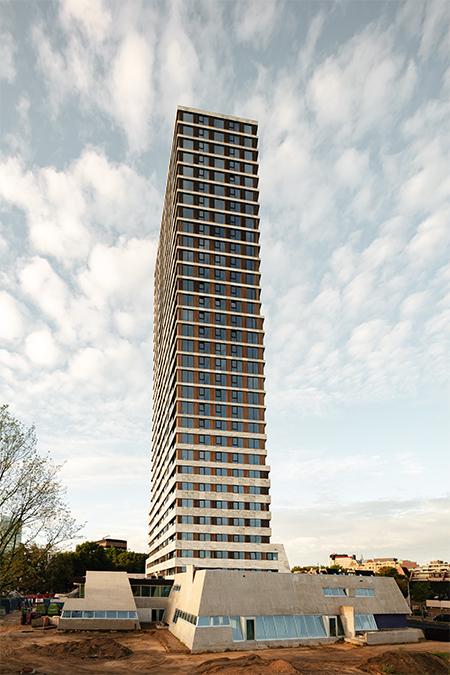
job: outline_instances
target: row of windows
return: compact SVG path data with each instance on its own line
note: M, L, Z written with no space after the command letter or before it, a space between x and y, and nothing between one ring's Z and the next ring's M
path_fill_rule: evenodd
M223 516L204 516L182 515L177 518L178 523L186 525L207 525L240 527L259 528L266 528L270 527L270 521L257 518L231 518Z
M202 385L212 385L224 387L251 389L263 389L264 385L264 377L244 376L239 374L218 372L212 372L209 370L178 370L178 380L184 383L193 383L197 382ZM183 354L181 358L181 364L185 367L195 368L194 363L194 355Z
M214 389L206 387L197 387L186 385L182 385L177 387L179 395L184 399L192 399L235 402L238 403L246 403L250 405L263 405L263 394L250 391L246 391L218 389Z
M229 197L237 199L255 202L258 200L258 192L251 190L247 190L238 188L233 185L227 185L182 179L178 181L178 186L182 189L192 192L196 192L215 195L216 196Z
M251 230L237 230L231 227L222 227L219 225L213 225L202 222L180 221L178 225L179 232L202 235L218 238L234 240L243 242L254 243L258 243L258 233ZM200 220L206 220L208 216L214 215L213 213L181 206L178 210L178 217ZM216 214L217 219L214 222L220 222L222 218L226 217L222 214ZM232 225L232 220L235 216L229 215L228 218ZM215 250L226 250L219 247L214 245ZM202 214L200 218L199 214Z
M242 361L234 359L216 358L212 358L208 356L200 355L196 356L189 354L184 354L179 356L182 366L208 370L223 371L229 371L237 373L260 374L261 365L257 362L247 361Z
M181 291L219 295L234 298L241 298L249 300L258 300L259 298L260 290L250 287L226 286L225 284L205 282L204 281L187 279L178 279L178 287ZM203 304L199 298L199 305Z
M213 475L217 476L236 477L262 479L268 479L268 472L259 471L259 470L215 467L202 467L186 465L179 465L177 469L178 473L185 474L193 474L210 476Z
M264 537L260 535L227 534L221 533L208 533L202 532L198 533L186 532L180 532L178 538L182 540L195 541L204 541L211 542L209 541L236 543L269 543L270 538L266 536Z
M219 143L212 143L205 140L201 137L195 138L185 138L179 135L177 146L184 150L193 151L234 158L232 165L228 164L230 169L247 173L255 173L244 168L248 165L234 161L238 159L252 162L256 162L258 154L256 150L253 150L230 146L223 145ZM210 165L211 158L204 158L202 161L199 156L198 163ZM215 163L211 165L220 168L226 168L227 164L221 165ZM189 161L184 159L183 161Z
M263 503L249 502L237 501L229 502L225 500L195 499L182 498L177 500L177 505L182 508L201 508L214 509L260 511L269 511L269 504Z
M199 415L209 417L213 416L218 417L243 419L254 420L263 420L263 409L250 407L234 406L228 406L220 404L212 405L208 403L197 403L195 404L190 401L179 401L179 411L183 414L195 414L193 410L197 410Z
M225 133L222 131L217 131L205 129L201 127L193 127L185 125L180 125L178 128L177 133L187 136L197 137L201 139L207 139L222 143L234 144L251 148L256 147L257 139L255 138L238 135L234 133Z
M341 587L326 587L322 589L324 595L330 597L336 597L349 596L350 594L349 589ZM374 589L362 587L354 588L354 593L355 597L374 597L375 593Z
M179 201L192 205L196 204L202 207L198 209L189 208L184 206L179 206L177 212L178 217L186 218L195 220L206 221L210 223L217 223L220 225L228 225L255 230L258 228L258 220L248 217L242 218L239 216L229 213L221 213L217 211L205 210L212 207L207 206L209 202L208 198L202 198L204 203L200 204L198 197L195 201L192 196L186 194L186 198ZM208 225L204 223L198 223L199 227L192 230L187 230L182 227L182 231L198 231L199 234L209 235L211 230L223 230L222 238L233 239L252 242L256 242L257 238L254 232L246 230L235 230L231 227L227 228Z
M183 611L177 608L176 607L173 618L173 623L176 623L178 619L182 619L194 625L196 625L197 621L197 617L194 615Z
M254 203L237 202L232 200L206 196L202 193L190 193L180 192L178 196L178 203L194 206L200 206L201 208L214 209L220 211L228 211L250 216L258 216L259 205ZM206 217L207 220L212 220L216 222L225 222L242 227L249 227L255 229L257 226L254 221L238 215L233 218L233 220L228 220L225 215L224 221L218 221L214 218Z
M264 487L249 485L236 485L234 484L230 485L221 483L217 484L186 482L177 483L177 488L184 491L188 491L195 490L201 492L213 492L220 493L218 492L241 494L253 494L255 495L268 494L268 488Z
M198 451L182 449L183 450L179 450L180 459L186 461L205 461L231 463L258 465L264 464L266 458L262 455L238 453L234 453L206 451Z
M177 426L179 427L197 429L213 429L227 431L233 431L264 434L264 426L253 422L245 422L233 420L229 421L219 419L215 420L190 417L182 417L177 420Z
M194 166L178 165L178 171L179 175L202 180L209 180L214 181L217 183L225 183L231 185L237 185L249 188L256 188L257 186L258 180L256 176L233 174L235 173L225 173L221 171L215 171L209 168L205 168L204 164L198 164Z
M205 550L196 550L182 549L179 553L180 557L191 558L229 559L252 560L278 560L278 554L274 552L257 552L235 551Z
M66 619L133 619L137 620L138 616L136 611L117 610L63 610L61 618Z
M243 447L253 449L262 449L264 446L264 440L260 439L223 436L213 436L206 434L201 434L179 433L176 441L183 444L194 445L192 444L216 445L228 447Z
M263 359L263 348L254 347L250 346L200 340L193 340L181 339L179 343L182 352L198 352L200 353L251 359Z
M240 269L244 269L256 271L259 266L259 261L255 259L240 258L233 256L227 256L220 254L211 254L202 250L195 251L189 250L179 250L179 259L188 262L199 262L203 264ZM197 248L193 243L199 241L191 237L183 235L179 243L190 248Z
M316 615L269 615L265 616L257 616L252 619L254 635L250 636L247 633L247 617L207 616L198 617L197 627L232 626L232 641L241 641L245 639L269 640L321 638L327 636L322 616Z
M263 378L251 377L244 377L240 375L229 375L222 373L199 371L182 370L178 371L179 379L182 383L193 383L196 381L203 385L212 385L226 387L250 389L264 389L264 382ZM244 400L242 398L240 402Z
M178 111L178 117L185 122L209 126L219 129L224 129L251 134L256 134L256 127L248 123L226 119L211 117L213 116L208 116L202 113L193 113L185 111Z
M227 253L253 257L256 258L258 255L258 249L254 246L238 243L234 241L224 241L207 239L200 236L191 237L193 236L182 235L179 239L179 244L205 251L218 251L221 253ZM228 266L238 267L238 265L231 265L231 259L230 257ZM257 269L254 267L247 267L247 269ZM253 261L247 261L257 263L260 261L257 260ZM244 261L242 261L241 266L243 269L244 265ZM183 224L184 231L186 231L185 224ZM204 224L197 223L197 225L202 225ZM195 224L188 224L193 226Z
M252 175L256 175L257 171L257 166L253 164L248 164L244 162L237 161L234 159L215 157L195 153L195 154L183 151L178 151L178 161L189 164L202 166L210 168L220 169ZM206 148L204 152L208 152Z
M131 587L133 595L137 597L168 597L170 593L171 586L161 585L154 586L144 585L138 585L132 584Z
M236 342L252 344L259 344L262 340L262 334L233 328L233 329L213 327L195 324L187 324L181 323L178 328L178 334L184 337L198 337L202 339L210 339L224 341Z
M242 301L232 298L228 300L223 298L213 298L205 296L195 296L187 294L179 294L178 299L180 305L192 306L200 306L202 310L205 309L211 309L235 312L242 312L246 314L257 314L259 310L259 305L255 303Z
M231 283L236 283L250 285L255 285L258 283L258 279L256 275L251 273L242 273L239 271L227 270L216 268L180 264L178 267L178 274L182 276L192 277L202 279L212 279L216 281L223 281Z

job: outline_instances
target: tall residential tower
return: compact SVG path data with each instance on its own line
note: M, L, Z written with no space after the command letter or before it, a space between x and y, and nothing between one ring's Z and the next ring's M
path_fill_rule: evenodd
M260 297L260 280L257 125L255 121L178 107L166 189L155 275L154 306L154 361L152 459L152 496L149 520L149 555L146 572L169 576L185 570L187 563L203 568L219 567L223 569L289 571L283 547L270 543L270 485L265 443L264 336Z

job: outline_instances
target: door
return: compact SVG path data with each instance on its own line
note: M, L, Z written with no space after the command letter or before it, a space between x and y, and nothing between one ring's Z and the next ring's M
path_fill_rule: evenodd
M329 633L331 637L337 637L338 632L337 629L337 621L336 617L329 617Z
M253 619L246 619L246 640L251 641L255 640L255 620Z

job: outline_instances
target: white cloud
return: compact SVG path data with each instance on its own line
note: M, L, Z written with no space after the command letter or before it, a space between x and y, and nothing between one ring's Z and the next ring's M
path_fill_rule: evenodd
M154 88L152 84L154 56L154 32L152 28L152 8L133 18L134 7L130 6L117 6L114 10L102 2L89 3L67 0L60 7L60 20L65 40L59 47L53 46L43 25L34 26L33 41L38 54L38 64L49 89L54 115L58 114L63 103L73 95L80 97L81 106L88 111L95 109L111 117L125 135L131 152L140 153L148 147L150 123L154 100ZM84 10L89 5L89 11Z
M0 291L0 339L8 342L12 342L22 337L25 330L25 324L24 311L19 302L10 294L5 291Z
M80 274L79 280L80 288L100 306L109 301L110 295L114 294L117 299L126 299L139 302L143 297L148 299L154 258L156 252L154 243L148 240L131 239L110 247L98 243L93 249L89 258L87 269Z
M25 353L36 365L46 367L54 367L60 360L61 356L60 351L53 336L48 328L43 328L29 334L25 341Z
M13 82L16 76L15 57L16 47L12 35L8 32L4 31L0 31L0 80L5 80L10 83Z
M101 0L62 0L60 7L60 16L62 24L69 30L73 27L73 23L78 23L83 31L95 42L102 42L106 38L111 27L112 21L111 13L105 2Z
M447 249L450 242L450 231L448 226L450 215L450 210L445 210L434 214L426 219L418 226L417 231L408 246L408 253L413 263L417 265L422 265L428 261L435 260L445 255Z
M335 165L335 170L338 177L342 182L350 187L355 187L365 180L369 161L367 153L361 152L353 148L348 148L340 156Z
M245 2L239 2L235 4L234 22L234 29L238 39L245 43L250 43L254 48L259 49L263 48L269 40L282 16L284 7L284 2L278 1L268 1L248 0Z
M50 317L56 320L60 320L64 319L67 307L69 291L65 283L57 273L53 269L47 259L40 257L35 257L26 261L21 268L19 274L22 290L32 298L35 304L39 307Z
M125 35L112 65L111 77L108 84L111 96L112 110L117 121L126 131L131 151L137 151L148 146L150 115L153 102L153 91L151 79L154 56L148 38L135 31L131 31Z
M92 246L94 226L120 232L137 230L149 218L155 222L160 208L160 201L151 181L142 177L127 165L111 162L98 150L89 148L63 172L50 166L33 171L27 170L17 159L9 158L0 163L0 195L7 203L26 212L31 243L37 252L57 257L68 265L85 258Z
M317 116L318 124L335 127L339 134L346 135L353 132L361 135L375 124L379 126L385 124L391 114L407 101L411 95L416 81L416 71L413 63L408 61L396 50L392 33L388 31L382 32L377 28L371 26L363 32L356 35L341 47L336 56L330 57L317 67L308 86L307 95L310 106Z
M431 0L428 2L424 3L424 16L419 53L422 58L429 58L433 51L441 50L441 52L446 58L450 52L450 9L448 3L443 0Z
M274 540L285 541L290 564L325 564L333 551L345 551L369 558L375 556L390 556L416 560L422 563L436 558L447 559L450 552L441 538L450 514L450 497L438 497L427 499L421 498L413 501L391 500L363 501L357 503L331 502L326 506L317 503L310 507L286 509L274 509ZM301 522L301 532L297 526Z

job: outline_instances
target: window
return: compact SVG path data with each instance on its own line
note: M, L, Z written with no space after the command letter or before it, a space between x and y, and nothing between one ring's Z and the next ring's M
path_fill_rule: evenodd
M256 640L271 640L326 637L326 634L323 622L322 617L314 615L303 616L297 615L274 615L272 616L259 616L255 618L255 634Z
M347 594L347 589L340 587L325 587L321 590L323 590L323 594L328 597L337 597L346 596Z
M374 589L370 588L360 587L355 589L355 597L374 597L375 593Z
M355 631L373 631L378 630L375 619L373 614L355 614Z
M194 472L194 468L191 466L190 466L183 465L179 466L179 473L184 474L193 474Z

